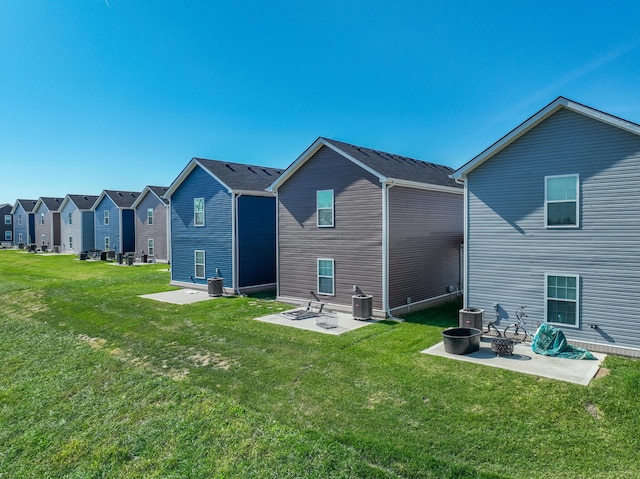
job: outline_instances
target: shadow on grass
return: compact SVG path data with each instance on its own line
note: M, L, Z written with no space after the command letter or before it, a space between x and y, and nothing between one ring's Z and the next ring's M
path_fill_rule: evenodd
M407 323L411 323L442 327L443 328L456 327L458 324L458 313L462 306L462 299L456 299L456 300L445 303L426 309L404 315L403 318Z

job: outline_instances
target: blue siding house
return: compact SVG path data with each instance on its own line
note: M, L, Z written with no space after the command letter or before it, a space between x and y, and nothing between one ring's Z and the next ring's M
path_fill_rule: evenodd
M226 292L233 292L275 288L276 276L275 266L276 244L276 205L274 195L264 190L282 172L276 169L212 160L193 158L172 184L165 195L170 202L171 285L205 289L209 277L222 277Z
M0 245L4 248L13 246L13 216L11 213L13 207L9 204L0 204Z
M95 249L106 251L110 250L119 253L135 252L135 222L133 204L140 194L139 192L104 190L100 195L93 206L95 229Z
M640 293L640 132L639 125L561 97L541 110L456 171L453 177L465 184L465 245L464 306L485 309L484 321L493 320L497 314L503 325L513 320L516 307L527 305L529 329L535 331L537 324L548 323L561 328L572 343L597 351L640 357L640 326L638 304Z
M15 244L20 244L29 245L35 242L35 226L34 211L37 200L29 199L17 199L10 213L13 215L14 231L14 240Z

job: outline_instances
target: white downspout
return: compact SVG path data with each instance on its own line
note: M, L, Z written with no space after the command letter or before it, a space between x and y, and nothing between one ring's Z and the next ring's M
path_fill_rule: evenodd
M389 301L389 262L388 239L389 230L388 219L388 191L390 184L384 181L382 192L382 306L386 316L390 318L393 316L390 310Z
M463 219L464 223L463 234L462 276L463 304L463 308L468 308L468 258L469 252L468 229L468 212L469 208L468 201L469 200L468 193L468 186L466 180L458 179L455 181L464 183L464 202L463 213L464 211Z
M276 212L275 210L276 228L276 241L275 243L276 249L276 298L280 297L280 273L279 250L279 195L279 191L280 190L276 189L275 193L276 199L275 204Z
M233 197L232 198L232 289L234 294L240 296L238 276L239 276L238 247L239 243L238 238L238 198L243 195L241 194L232 193Z

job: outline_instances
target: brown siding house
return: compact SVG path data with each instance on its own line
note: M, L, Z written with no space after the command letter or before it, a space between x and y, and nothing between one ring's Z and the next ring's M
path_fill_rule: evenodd
M308 301L314 293L331 308L350 310L355 292L373 296L373 307L375 316L392 316L457 294L460 288L460 246L463 235L463 189L448 177L454 171L447 167L374 150L320 137L268 188L278 195L278 296L281 301L298 302Z

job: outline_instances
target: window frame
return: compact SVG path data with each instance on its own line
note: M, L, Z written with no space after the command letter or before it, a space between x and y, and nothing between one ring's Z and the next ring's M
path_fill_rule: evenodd
M70 235L68 239L69 245L69 249L73 249L73 237L71 236Z
M4 224L7 225L11 225L13 221L12 220L12 215L10 214L6 214L8 215L4 215Z
M203 197L197 197L199 198L194 198L194 226L199 227L204 227L206 222L205 221L205 202ZM200 212L197 208L197 202L201 202L202 209ZM202 217L201 223L198 222L198 213L201 213Z
M22 218L21 214L18 214L18 225L21 226L22 226Z
M41 213L40 216L40 223L41 225L45 225L45 213Z
M73 225L73 212L69 212L68 215L68 225Z
M46 244L46 234L42 233L41 236L41 246Z
M329 296L335 296L335 260L332 258L317 258L317 289L318 295ZM332 275L330 276L320 274L320 265L321 261L329 261L331 264L331 271ZM321 291L320 284L322 279L331 279L331 292L327 292Z
M548 272L544 276L544 319L546 323L563 328L580 328L580 275L572 273ZM549 320L549 301L571 303L575 305L575 322L571 323L566 323ZM575 279L575 299L569 298L553 297L549 295L549 277L564 278L566 279L571 278Z
M155 248L154 239L148 239L147 246L147 252L149 256L151 256L155 255Z
M325 190L316 190L316 224L318 228L333 228L335 225L335 194L333 189L329 189ZM331 207L320 207L320 194L331 192ZM331 224L321 224L320 218L321 216L320 211L326 211L330 209L331 215Z
M147 224L149 225L153 225L153 208L148 208L147 211Z
M110 241L110 237L106 236L104 239L105 252L106 251L110 251L111 246Z
M13 237L12 234L13 234L12 230L5 230L5 234L4 241L13 241Z
M206 279L206 254L205 250L194 250L194 278L199 279ZM202 262L198 264L198 254L202 252ZM202 275L198 275L198 266L202 266Z
M105 209L103 213L103 217L104 225L107 226L110 224L110 214L108 209Z
M18 243L23 243L24 245L23 238L23 234L24 233L20 232L18 234Z
M579 174L565 174L563 175L550 175L544 177L544 214L545 228L552 229L580 228L580 179ZM556 179L559 178L574 178L575 180L576 192L575 199L571 200L549 200L548 197L549 192L548 189L548 184L550 179ZM569 203L570 202L575 202L575 206L576 224L559 224L555 225L549 224L549 204Z

